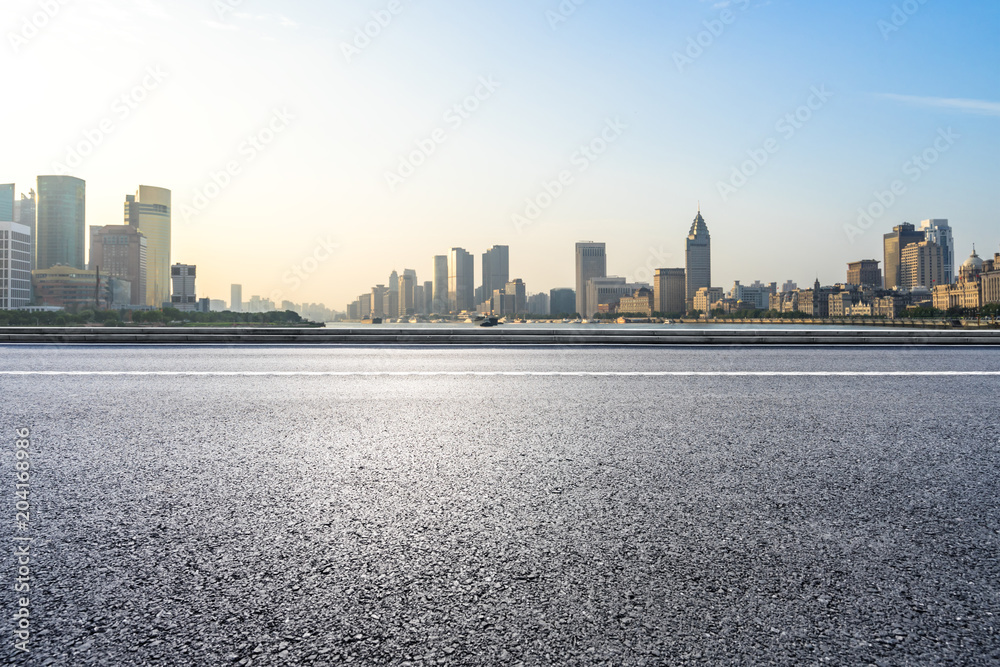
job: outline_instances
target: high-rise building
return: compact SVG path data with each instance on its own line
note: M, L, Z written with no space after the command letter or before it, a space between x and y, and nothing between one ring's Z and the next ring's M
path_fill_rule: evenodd
M389 277L388 289L392 292L398 292L399 286L399 277L398 272L394 269L391 273Z
M474 282L474 257L462 248L452 248L449 256L448 267L448 297L449 307L452 312L471 311L475 309L474 298L475 287Z
M71 176L39 176L37 180L36 237L36 254L33 266L35 270L46 270L58 264L83 270L85 266L85 181Z
M549 313L552 315L558 315L567 316L576 312L576 295L575 290L568 288L556 288L550 290L549 297Z
M588 283L591 279L607 277L606 244L602 242L595 242L586 241L576 243L575 257L576 261L576 311L581 317L588 318L596 311L596 304L588 303Z
M124 207L125 223L138 229L147 238L147 272L145 305L159 307L165 302L171 301L171 281L172 277L171 256L171 190L150 186L140 186L136 195L127 195Z
M901 271L901 257L903 249L909 244L924 241L926 237L922 231L917 231L911 223L904 223L894 227L892 232L884 235L884 276L884 288L889 289L897 289L903 286Z
M435 312L433 306L433 281L424 281L423 286L423 292L424 302L422 306L421 305L423 314L429 314Z
M694 298L699 289L711 287L711 237L706 223L699 210L691 227L686 242L686 299L688 308L694 308Z
M243 312L242 289L242 284L231 284L231 293L230 312L239 313Z
M145 305L147 270L147 241L143 234L134 227L127 225L109 225L105 226L91 226L91 242L89 254L89 270L99 271L101 275L126 280L130 282L129 306Z
M484 301L496 289L502 289L509 281L509 246L495 245L482 255L482 280L481 297Z
M0 309L13 309L28 305L31 298L31 254L30 230L27 226L10 221L0 221Z
M931 290L935 287L944 283L943 253L942 248L932 241L925 240L917 243L912 243L905 246L902 251L900 263L900 288L911 290L921 288Z
M15 184L0 184L0 222L12 222L16 221L14 212L15 202Z
M414 314L423 315L427 314L425 307L425 296L423 284L417 283L414 288Z
M444 255L434 256L433 276L432 305L431 309L433 313L446 313L449 309L449 301L448 292L449 288L448 277L449 273L448 268L448 256Z
M528 296L528 312L530 315L545 316L549 315L549 295L543 292L541 293L533 294Z
M682 268L662 268L656 270L654 276L654 310L662 314L683 315L686 310L686 271Z
M947 219L929 219L921 222L920 230L924 233L926 240L932 241L941 247L943 259L944 285L954 283L956 276L953 235Z
M180 264L171 265L172 290L169 305L181 311L196 311L198 307L195 285L196 273L196 266Z
M371 314L372 318L383 318L387 316L386 305L386 295L387 291L384 285L380 284L372 288L371 293Z
M524 283L520 278L506 283L504 287L505 301L505 314L525 314L527 311L527 298L526 287Z
M770 297L778 293L776 281L769 284L763 284L759 280L750 285L744 285L736 280L730 294L730 298L736 302L736 306L742 310L767 310L769 307Z
M862 287L882 288L883 280L878 260L861 260L848 264L847 279L847 284Z
M399 300L398 317L406 317L415 314L415 292L416 276L415 271L406 269L403 274L398 277L398 284Z

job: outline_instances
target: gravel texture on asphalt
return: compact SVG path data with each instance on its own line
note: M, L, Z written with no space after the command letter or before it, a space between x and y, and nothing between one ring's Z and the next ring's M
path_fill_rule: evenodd
M4 555L2 663L64 665L199 664L219 665L352 664L363 665L998 664L1000 601L1000 413L997 377L3 377L0 382L4 403L3 544L12 543L15 426L32 428L32 641L27 658L13 649L14 550ZM50 369L460 369L534 370L735 369L865 370L998 369L1000 352L904 351L892 364L880 351L718 351L459 350L331 351L141 348L12 352L0 348L0 370L46 365Z

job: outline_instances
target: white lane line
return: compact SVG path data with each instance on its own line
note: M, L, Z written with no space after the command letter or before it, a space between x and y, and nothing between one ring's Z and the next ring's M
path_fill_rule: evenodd
M180 376L199 377L442 377L496 377L731 377L1000 377L1000 371L633 371L434 371L0 371L0 376L29 377L40 376L99 377L176 377Z

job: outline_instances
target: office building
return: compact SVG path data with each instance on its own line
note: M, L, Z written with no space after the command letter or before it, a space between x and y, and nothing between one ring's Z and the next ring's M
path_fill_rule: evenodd
M527 310L528 314L538 316L546 316L550 314L549 305L549 295L545 293L537 293L528 296Z
M85 181L69 176L38 176L37 181L36 234L34 270L45 270L58 265L66 266L81 270L85 268Z
M650 317L655 309L655 291L648 288L641 288L629 295L622 296L619 301L618 312L627 315L643 315Z
M759 281L755 281L752 285L742 285L739 281L735 281L730 297L735 303L737 310L768 310L771 295L777 294L777 283L773 282L767 285L764 284Z
M360 295L358 300L360 305L360 318L371 318L372 302L372 296L371 292Z
M30 230L27 226L11 221L0 221L0 309L12 309L27 306L31 298L31 251Z
M398 317L407 317L415 314L415 291L416 275L414 271L406 269L398 279L399 304L398 311Z
M147 268L145 305L159 307L165 302L172 301L171 286L172 277L171 256L171 190L150 186L140 186L135 195L127 195L124 207L124 215L125 223L137 229L147 238Z
M628 283L625 277L607 276L605 277L591 278L587 284L587 308L589 312L581 313L581 317L588 318L599 312L609 312L617 305L622 297L632 295L641 288L652 288L646 283Z
M568 288L556 288L549 291L549 312L551 315L570 316L576 312L576 294L575 290Z
M452 312L471 311L475 309L474 298L475 287L474 282L474 257L462 248L452 248L448 262L448 297L449 307Z
M242 289L242 285L238 284L231 284L231 291L230 312L239 313L243 312Z
M424 281L423 286L423 292L424 302L422 306L422 312L425 314L429 314L435 312L433 304L433 281Z
M489 299L494 290L504 288L509 281L509 247L495 245L482 255L482 275L481 300Z
M713 305L723 299L724 295L724 291L722 288L700 287L696 292L692 302L693 309L707 315L711 314Z
M91 226L91 237L89 269L104 275L129 281L131 291L126 304L136 306L146 305L147 255L147 241L144 235L134 227L127 225L109 225L105 226Z
M394 269L389 276L388 289L393 292L398 292L399 286L399 277L398 272Z
M449 258L445 255L434 256L433 265L433 272L432 305L431 309L433 313L447 313L449 309L449 303L448 292L449 288L448 281L448 264Z
M372 288L371 293L371 318L382 318L386 317L386 295L387 291L384 285L380 284Z
M950 284L955 281L956 273L953 235L947 219L929 219L921 222L920 230L924 235L926 240L935 242L941 249L942 253L944 279L943 284Z
M908 245L926 240L924 233L916 230L912 224L904 223L893 228L892 232L884 235L883 239L884 247L884 260L883 264L884 270L883 280L885 289L900 289L903 285L901 266L902 251Z
M662 268L656 270L654 276L654 310L665 315L683 315L686 311L686 271L682 268Z
M518 315L527 313L527 298L526 287L524 283L521 279L515 279L506 283L504 287L505 302L504 314L513 314Z
M86 308L91 309L107 307L111 302L111 278L107 276L98 277L96 272L63 265L59 265L44 269L31 271L35 301L42 306L63 308L73 312Z
M587 318L597 311L597 303L588 301L589 294L588 283L593 279L603 278L607 276L606 243L601 243L586 241L576 243L575 257L576 263L576 311L582 318Z
M16 222L14 209L15 207L15 184L0 184L0 222Z
M699 210L690 229L686 242L686 299L688 307L693 307L694 298L699 289L711 287L711 237L706 223Z
M910 290L921 288L928 290L933 290L935 286L944 284L944 269L942 248L934 242L925 240L920 242L907 244L902 250L900 262L900 283L899 288Z
M169 304L164 304L182 311L196 311L198 302L195 286L196 272L196 266L177 263L171 267L171 276L172 288ZM273 310L273 306L267 310Z
M883 284L883 279L878 260L862 260L848 263L847 280L847 284L862 287L881 288Z
M996 259L1000 259L1000 253L992 260L982 260L973 248L972 254L961 266L955 283L938 285L933 288L933 306L943 312L955 307L965 310L975 310L988 303L996 303L996 282L993 276Z

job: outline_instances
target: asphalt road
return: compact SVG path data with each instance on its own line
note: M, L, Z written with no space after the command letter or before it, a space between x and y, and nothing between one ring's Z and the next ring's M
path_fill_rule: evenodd
M21 664L401 664L496 665L859 664L998 664L1000 599L1000 375L651 375L684 372L1000 372L1000 350L581 349L87 348L1 347L3 542L1 662ZM31 536L29 654L14 647L16 536ZM15 428L30 427L30 524L25 532L15 527Z

